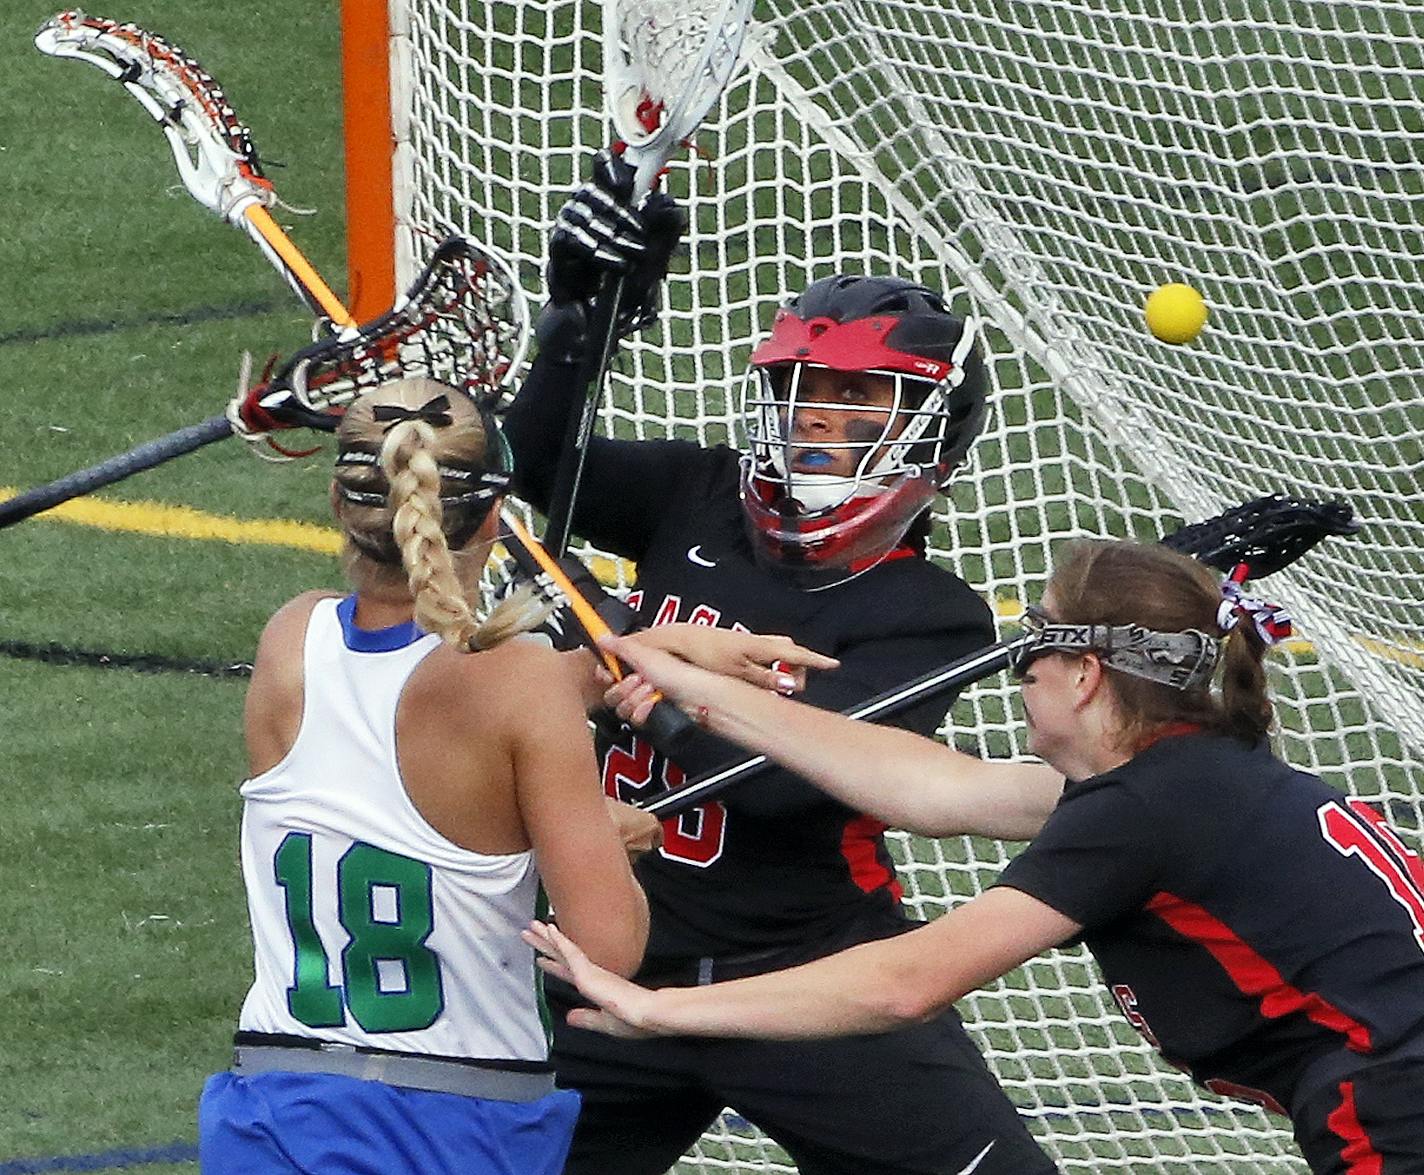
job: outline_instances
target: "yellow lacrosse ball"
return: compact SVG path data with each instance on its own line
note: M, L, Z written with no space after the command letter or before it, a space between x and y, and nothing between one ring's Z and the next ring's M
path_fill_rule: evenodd
M1190 286L1180 283L1169 283L1159 287L1147 298L1144 309L1147 326L1153 335L1160 341L1171 344L1185 344L1196 338L1207 320L1208 310L1201 294Z

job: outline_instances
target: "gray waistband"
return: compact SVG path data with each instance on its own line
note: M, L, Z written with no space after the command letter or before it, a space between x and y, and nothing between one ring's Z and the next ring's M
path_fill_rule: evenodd
M532 1102L555 1091L553 1073L506 1070L418 1056L364 1053L348 1045L325 1043L315 1048L240 1045L235 1048L233 1072L246 1076L268 1072L320 1073L337 1075L421 1090L513 1102Z

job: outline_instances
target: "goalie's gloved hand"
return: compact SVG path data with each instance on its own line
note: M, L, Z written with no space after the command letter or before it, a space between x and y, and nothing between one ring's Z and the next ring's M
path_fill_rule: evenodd
M635 170L607 149L595 156L590 180L577 189L557 214L550 241L547 277L551 300L557 304L592 299L606 273L629 275L646 250L643 222L631 206Z
M591 180L580 187L558 212L550 242L547 277L551 300L557 306L588 301L597 293L606 274L623 275L624 287L617 329L620 337L644 328L657 318L659 292L671 259L686 228L686 216L671 197L661 192L651 193L635 206L633 202L635 169L611 150L603 150L594 158Z

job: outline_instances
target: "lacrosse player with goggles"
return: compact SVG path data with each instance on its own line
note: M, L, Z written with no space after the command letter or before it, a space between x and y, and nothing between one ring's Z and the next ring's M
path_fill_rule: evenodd
M463 392L420 377L384 385L352 402L340 426L331 504L345 538L344 565L354 594L305 593L278 610L262 634L246 704L245 729L251 776L243 785L242 862L255 948L255 980L241 1009L233 1070L210 1077L200 1102L200 1160L205 1173L477 1171L557 1174L561 1169L578 1107L578 1095L554 1089L533 955L518 937L545 889L564 923L611 972L631 973L643 954L648 909L598 787L583 698L564 658L541 642L507 639L543 620L527 595L515 595L484 616L474 606L511 466L495 420Z
M550 968L605 1010L571 1013L581 1027L636 1038L657 1034L793 1039L880 1032L930 1019L962 996L1055 945L1086 942L1127 1019L1168 1059L1209 1089L1287 1114L1310 1169L1322 1175L1412 1175L1424 1169L1424 878L1419 856L1374 808L1283 762L1271 751L1263 653L1290 630L1283 610L1243 592L1239 573L1221 582L1201 564L1160 546L1085 541L1069 547L1025 625L1033 639L1016 654L1030 750L1052 766L985 762L904 733L867 727L740 686L664 651L706 660L695 640L660 632L664 650L620 640L609 645L638 670L610 693L620 713L637 718L652 684L679 703L701 707L710 729L786 764L848 803L927 832L1034 839L988 891L910 935L859 947L785 972L692 990L645 991L601 970L551 927L536 926L530 937L551 959Z
M838 711L993 641L991 610L962 580L925 558L929 507L983 426L986 387L973 323L952 314L934 291L898 278L838 276L816 281L778 310L769 336L754 350L744 392L747 451L685 442L592 439L571 521L574 533L638 564L631 603L650 626L678 621L784 635L841 663L838 669L813 675L804 695L815 706ZM656 1175L669 1169L728 1105L779 1141L806 1175L937 1175L974 1166L979 1175L1029 1175L1052 1170L950 1007L927 1022L845 1040L784 1043L609 1039L565 1023L571 990L550 985L556 1021L553 1056L559 1083L584 1095L567 1170L572 1175ZM787 771L779 771L732 795L664 822L662 844L634 865L651 903L650 946L637 980L652 987L682 987L775 970L912 929L879 821ZM537 322L538 356L505 419L521 497L547 510L570 417L581 410L580 366L589 347L590 300L608 273L623 275L624 335L655 320L660 285L685 224L681 210L662 192L632 206L633 169L613 154L601 153L588 183L562 208L551 236L548 276L551 299ZM698 732L674 765L627 731L597 738L605 791L631 804L742 756L724 740ZM937 730L948 702L910 711L903 724L926 736Z

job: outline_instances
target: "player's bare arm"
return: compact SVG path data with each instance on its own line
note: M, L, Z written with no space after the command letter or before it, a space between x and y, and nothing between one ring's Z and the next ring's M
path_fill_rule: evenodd
M1043 764L983 761L907 731L861 723L768 693L734 677L708 671L641 638L612 641L611 648L639 672L608 691L608 701L622 716L635 718L654 688L695 711L710 731L779 761L844 802L893 825L928 836L971 834L1015 840L1029 839L1038 832L1061 796L1064 776Z
M833 670L841 664L838 660L799 645L788 636L753 633L701 624L683 623L662 625L630 634L623 639L639 647L665 651L714 673L735 677L756 686L785 694L804 689L807 671Z
M598 782L591 736L582 718L578 691L571 676L561 670L561 655L534 642L513 642L503 649L518 665L504 676L501 704L507 715L508 747L518 784L518 805L539 863L544 885L560 922L571 933L584 935L603 965L620 974L631 974L642 959L648 928L647 900L631 871L622 835L611 817ZM537 725L528 721L528 714L540 714Z
M1082 927L1042 902L1014 889L996 888L928 925L895 938L863 944L802 966L725 983L652 991L623 980L592 964L580 947L556 928L536 922L524 937L541 955L540 966L574 985L598 1008L574 1010L568 1019L572 1025L619 1036L687 1035L771 1039L804 1039L887 1031L937 1016L962 996L1076 934Z

